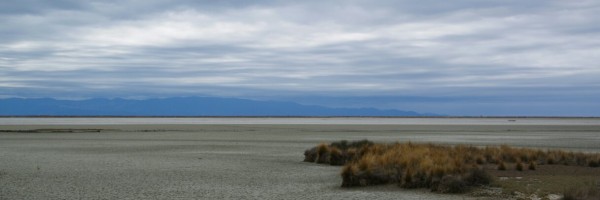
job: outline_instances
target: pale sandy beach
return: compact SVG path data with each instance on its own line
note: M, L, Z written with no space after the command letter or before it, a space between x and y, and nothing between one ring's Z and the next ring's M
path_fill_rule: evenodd
M584 124L575 120L555 125L545 123L505 124L412 124L292 124L163 124L145 125L135 124L67 125L63 124L45 125L0 125L0 144L0 199L466 199L478 199L470 196L458 195L434 194L426 190L407 190L392 186L357 188L346 189L341 187L340 168L303 162L303 151L321 142L366 139L385 142L406 141L452 144L489 145L507 144L520 147L555 148L600 153L600 120L589 119ZM56 129L100 129L99 132L78 131L72 132ZM51 129L34 132L30 130Z

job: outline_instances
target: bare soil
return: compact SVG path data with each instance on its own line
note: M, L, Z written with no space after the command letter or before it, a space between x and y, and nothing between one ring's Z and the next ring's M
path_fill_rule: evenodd
M301 125L260 125L242 124L200 125L160 125L1 125L0 130L35 130L100 129L100 132L0 132L0 199L472 199L491 198L460 195L435 194L425 190L406 190L393 186L372 187L345 189L341 188L340 168L303 162L303 151L321 142L368 139L377 142L414 141L444 144L491 145L507 144L513 146L562 149L591 152L600 152L600 125L492 125L322 125L305 124ZM580 178L563 171L573 171L573 168L558 166L553 170L540 165L538 173L549 172L562 173L567 177ZM499 172L501 176L525 176L528 172ZM581 169L581 176L593 175L595 169Z
M515 170L513 164L507 164L507 170L497 170L495 165L490 165L486 166L487 171L497 177L495 186L503 188L503 194L515 198L535 199L544 197L547 199L552 196L557 197L561 196L565 193L571 191L589 190L595 192L600 191L600 168L585 167L579 166L551 165L538 165L535 170L525 170L521 171ZM596 199L599 197L593 197L590 199ZM581 198L585 200L590 198Z

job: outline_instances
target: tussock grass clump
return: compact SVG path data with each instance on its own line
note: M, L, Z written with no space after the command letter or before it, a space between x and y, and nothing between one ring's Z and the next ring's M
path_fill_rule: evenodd
M443 177L436 189L434 190L443 193L462 193L467 191L467 184L458 176L453 176L450 175Z
M324 164L328 164L332 165L339 166L343 165L350 161L355 160L360 157L365 153L367 147L373 145L373 142L367 140L363 140L351 142L345 141L347 140L343 140L339 142L334 142L330 144L322 143L310 149L306 150L304 154L305 157L304 162L314 162Z
M345 163L345 159L342 154L341 150L335 147L330 147L329 156L329 164L334 165L342 165Z
M595 167L593 168L600 167L600 161L595 159L590 160L588 162L588 166L591 167Z
M306 150L304 153L305 159L304 157L304 162L315 162L316 160L316 155L317 155L316 151L316 147L313 147L313 148Z
M500 161L498 165L497 169L503 171L507 169L506 164L502 161Z
M518 171L523 171L524 167L522 163L523 162L518 161L515 166L515 169Z
M316 148L316 162L319 163L329 163L329 160L330 148L327 144L323 143L321 144L319 144Z
M491 184L493 182L494 178L491 174L488 173L484 170L480 168L472 168L466 175L464 178L466 182L476 186L482 186Z
M369 146L374 144L374 143L370 141L365 139L366 140L362 140L350 142L344 140L337 142L332 142L330 145L330 146L335 147L343 151L345 151L352 148L361 148L365 146Z
M395 183L404 188L429 188L434 191L452 193L461 192L465 191L471 186L486 185L490 183L493 178L477 165L477 160L472 157L478 148L463 146L450 147L430 144L397 143L395 144L376 144L361 148L363 155L357 159L346 164L341 173L343 180L342 186L345 187L375 185Z
M536 170L536 166L535 161L534 163L533 161L529 163L528 168L530 170Z
M554 158L552 157L548 157L546 161L548 162L546 163L550 165L555 164Z
M515 148L504 145L497 147L488 146L484 148L462 145L451 146L411 143L375 144L367 140L351 142L346 141L334 142L330 144L322 143L315 147L305 151L305 157L304 161L335 165L344 165L341 174L343 180L342 187L366 186L370 185L395 184L404 188L429 188L433 191L448 193L464 192L473 186L489 185L494 178L483 169L483 165L496 164L498 170L508 170L507 164L514 164L515 170L522 171L526 169L535 170L537 164L559 164L596 167L600 166L600 154L594 154L574 153L557 150L544 151L540 150L523 148Z

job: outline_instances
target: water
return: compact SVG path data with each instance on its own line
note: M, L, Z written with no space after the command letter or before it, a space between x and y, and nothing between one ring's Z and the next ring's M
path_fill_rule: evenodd
M33 118L29 117L21 118L0 118L0 125L120 125L153 124L179 124L183 125L188 124L328 124L341 125L346 124L369 125L600 125L600 118L387 118L367 117L363 118L359 117L341 117L321 118L317 117L303 118L259 117L201 117L197 118L187 117L180 118L174 117L169 117L165 118L155 117L146 118L142 117L127 118L109 117L96 117L56 118L48 117Z

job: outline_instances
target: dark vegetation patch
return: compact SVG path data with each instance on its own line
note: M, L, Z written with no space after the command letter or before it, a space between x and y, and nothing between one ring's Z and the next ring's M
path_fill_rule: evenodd
M366 147L373 145L373 143L367 140L349 142L345 140L338 142L334 142L330 144L323 143L305 151L305 157L304 162L314 162L333 165L340 166L345 164L351 161L356 160L359 155L357 155L358 151Z
M55 129L49 128L51 129L35 129L13 130L0 130L0 133L82 133L107 132L111 131L132 132L170 132L183 131L185 130L163 129L153 129L131 130L108 129L84 128L74 129L70 128L66 129Z
M591 169L600 165L600 154L591 154L568 152L557 150L543 150L523 148L514 148L504 145L497 147L490 146L483 148L462 145L452 146L429 144L404 143L382 144L376 144L366 140L350 142L346 141L334 142L329 144L323 143L305 151L305 161L338 166L342 166L342 187L351 187L390 184L395 184L403 188L428 188L433 191L443 193L462 193L468 191L472 188L491 185L497 177L489 172L519 173L524 174L535 171L545 165L586 168Z
M94 132L98 132L107 131L104 129L29 129L27 130L0 130L0 132L9 133L79 133Z

